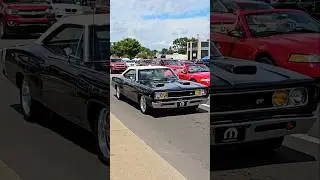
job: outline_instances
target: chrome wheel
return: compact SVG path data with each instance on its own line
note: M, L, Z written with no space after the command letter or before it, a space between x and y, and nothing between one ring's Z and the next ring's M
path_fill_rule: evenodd
M140 101L140 108L143 113L145 113L147 109L147 105L145 96L141 96Z
M116 96L119 100L121 95L120 93L120 89L118 85L116 88Z
M30 116L31 102L31 95L29 85L27 81L25 80L24 79L22 84L21 91L21 104L24 112L26 116Z
M98 141L99 149L105 159L106 159L110 157L110 130L108 114L106 109L102 109L100 113L97 125L98 125L97 130Z

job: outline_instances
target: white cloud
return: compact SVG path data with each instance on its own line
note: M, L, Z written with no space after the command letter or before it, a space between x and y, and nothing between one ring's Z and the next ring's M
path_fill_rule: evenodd
M209 17L197 17L185 19L149 20L143 19L143 16L150 15L168 13L175 14L193 10L209 8L209 1L199 0L200 1L190 0L166 0L168 1L160 0L111 0L111 41L117 41L129 37L136 38L145 46L152 49L156 49L167 48L174 39L185 36L190 37L196 37L198 33L202 39L209 39Z

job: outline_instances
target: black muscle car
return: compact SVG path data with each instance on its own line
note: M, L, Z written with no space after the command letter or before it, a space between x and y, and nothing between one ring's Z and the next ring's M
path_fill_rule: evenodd
M207 102L208 98L208 91L207 87L195 82L179 80L173 70L167 67L161 66L137 66L135 67L130 67L118 77L112 77L112 84L116 91L116 97L120 99L124 96L140 104L140 109L142 113L147 114L151 109L166 108L184 108L197 109L199 105Z
M243 147L249 147L259 148L259 150L272 150L281 146L285 135L300 133L307 133L314 123L316 119L315 111L319 100L319 89L317 89L312 78L306 76L292 71L256 62L229 58L221 56L220 52L211 44L211 76L210 99L211 137L211 144L215 148L219 149Z
M37 40L33 43L4 49L2 52L3 74L20 89L20 102L24 116L27 121L47 121L42 123L49 123L48 118L38 118L38 114L42 112L44 107L49 110L82 127L91 132L95 135L98 153L99 157L108 164L110 150L109 141L109 71L106 66L106 61L109 57L109 15L101 14L97 15L91 15L71 16L61 20L55 24Z

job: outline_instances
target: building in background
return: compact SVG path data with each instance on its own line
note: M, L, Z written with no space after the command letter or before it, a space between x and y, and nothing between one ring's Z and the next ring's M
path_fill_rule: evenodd
M187 45L187 59L190 60L199 60L207 56L210 56L210 49L209 40L205 41L201 41L199 40L195 42L188 42Z

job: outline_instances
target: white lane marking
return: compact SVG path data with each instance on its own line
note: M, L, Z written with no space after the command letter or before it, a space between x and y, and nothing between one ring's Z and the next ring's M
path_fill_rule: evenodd
M319 144L320 144L320 139L315 137L310 136L306 134L292 134L294 135L290 135L290 136L304 140L312 143Z

